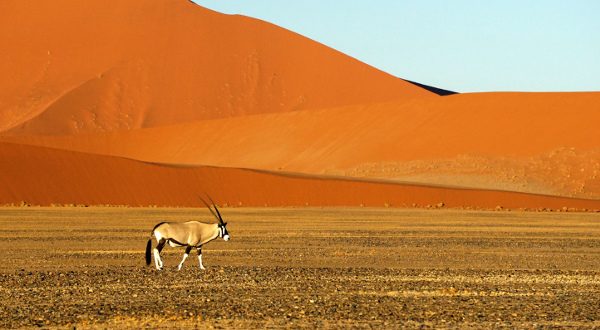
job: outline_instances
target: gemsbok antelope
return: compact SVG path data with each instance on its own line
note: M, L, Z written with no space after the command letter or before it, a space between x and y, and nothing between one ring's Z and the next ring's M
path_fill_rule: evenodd
M146 264L150 265L151 261L152 239L152 235L156 239L157 245L153 251L155 261L155 265L158 270L162 270L163 264L160 254L166 243L173 247L186 247L183 258L177 267L179 271L182 267L193 247L197 249L199 264L200 269L205 270L202 260L202 246L207 243L219 237L226 241L230 239L229 233L226 228L227 223L223 221L220 213L214 202L212 204L216 212L216 214L206 202L202 200L213 215L218 221L218 223L205 223L197 221L191 221L183 223L167 222L163 222L156 225L152 231L146 247Z

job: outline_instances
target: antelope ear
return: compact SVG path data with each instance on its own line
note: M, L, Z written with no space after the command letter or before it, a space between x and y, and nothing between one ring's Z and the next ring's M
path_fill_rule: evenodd
M226 226L227 224L227 222L224 222L223 225Z

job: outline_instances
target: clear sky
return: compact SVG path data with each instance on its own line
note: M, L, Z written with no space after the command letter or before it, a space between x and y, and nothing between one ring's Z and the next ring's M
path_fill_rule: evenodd
M217 11L232 14L241 14L262 19L286 28L318 41L378 68L399 77L442 88L463 92L488 91L579 91L600 90L600 0L376 0L193 0L199 4Z

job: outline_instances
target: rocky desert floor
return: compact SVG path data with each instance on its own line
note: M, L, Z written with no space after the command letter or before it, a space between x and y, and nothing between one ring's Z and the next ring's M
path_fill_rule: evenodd
M104 208L15 208L0 208L0 237L3 242L0 276L0 327L97 328L382 328L455 327L465 328L600 327L600 215L592 213L556 213L350 208L223 208L222 212L227 221L232 241L213 241L204 247L205 272L198 269L196 258L189 258L181 272L175 268L183 253L183 249L167 248L163 251L166 268L161 272L145 265L144 250L151 228L160 221L212 220L206 209Z

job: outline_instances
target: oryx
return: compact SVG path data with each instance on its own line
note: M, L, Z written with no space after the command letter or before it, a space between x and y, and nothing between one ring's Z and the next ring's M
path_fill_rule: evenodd
M216 213L211 208L204 200L202 200L218 221L218 223L205 223L197 221L191 221L183 223L167 222L162 222L156 225L152 231L146 247L146 264L150 265L151 261L152 239L152 235L156 240L158 245L154 249L155 266L160 271L163 267L163 263L160 256L160 253L166 243L173 247L186 247L185 253L181 261L178 266L179 271L182 267L184 262L193 248L197 249L199 264L200 269L205 270L202 261L202 246L207 243L219 237L226 241L230 239L229 233L226 228L227 223L223 221L220 213L216 205L212 203Z

